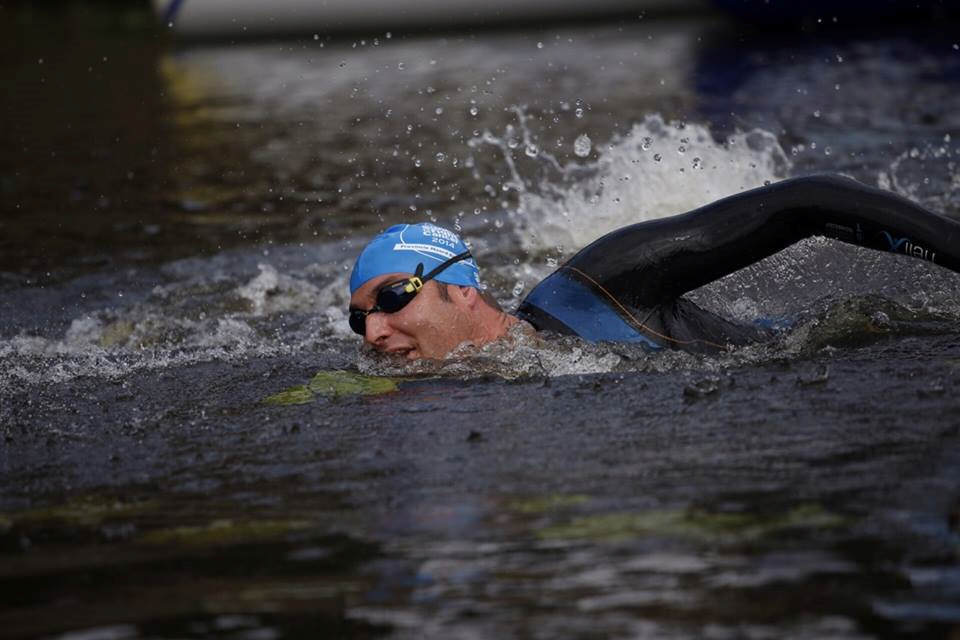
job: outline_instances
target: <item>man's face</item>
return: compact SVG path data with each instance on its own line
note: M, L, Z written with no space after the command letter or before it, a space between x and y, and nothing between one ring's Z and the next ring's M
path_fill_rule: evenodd
M371 313L366 318L366 330L364 340L380 351L401 355L410 360L421 358L441 359L459 344L471 338L471 320L466 292L456 285L448 287L450 301L443 300L440 296L439 287L447 286L432 279L427 282L410 303L395 313ZM409 278L412 274L392 273L374 278L361 287L351 296L350 307L366 311L375 305L376 296L381 287Z

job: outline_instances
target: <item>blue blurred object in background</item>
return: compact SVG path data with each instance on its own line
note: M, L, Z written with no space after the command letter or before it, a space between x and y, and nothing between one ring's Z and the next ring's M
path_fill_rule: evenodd
M899 21L924 22L957 16L956 3L945 0L848 0L837 2L829 0L796 0L792 1L752 0L713 0L714 5L744 21L785 26L794 25L798 22L809 24L838 24L845 29L852 29L894 19Z

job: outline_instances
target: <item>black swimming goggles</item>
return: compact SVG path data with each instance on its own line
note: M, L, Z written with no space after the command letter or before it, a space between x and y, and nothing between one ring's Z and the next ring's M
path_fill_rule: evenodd
M415 274L409 278L384 285L377 292L374 306L368 310L349 308L349 323L352 330L359 335L365 335L366 316L373 313L394 313L399 311L409 304L426 283L447 268L457 262L471 257L470 251L466 251L447 260L429 272L426 276L422 276L423 264L418 264Z

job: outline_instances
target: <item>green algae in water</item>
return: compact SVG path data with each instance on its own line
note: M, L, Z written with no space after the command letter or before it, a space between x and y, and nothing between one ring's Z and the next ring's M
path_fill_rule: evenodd
M4 532L4 521L10 526L14 523L21 525L33 525L57 522L84 527L96 527L109 518L125 517L137 514L153 506L153 502L147 501L126 503L116 499L99 496L83 496L72 499L61 505L30 510L12 514L7 517L0 516L0 532Z
M268 520L237 522L229 519L221 519L199 526L186 526L157 530L146 533L137 539L141 543L155 545L173 545L201 547L261 542L282 538L290 533L306 529L311 526L311 522L299 520Z
M377 395L392 392L398 390L398 384L405 378L391 378L367 376L356 373L344 371L321 371L314 376L307 385L299 385L266 398L263 402L270 405L290 405L305 404L313 401L318 396L332 398L357 395Z
M298 385L287 390L268 397L264 399L263 404L284 406L306 404L312 402L315 397L307 385Z
M589 497L584 495L554 494L547 495L524 499L511 500L506 506L512 511L524 514L539 514L574 507L585 503L589 501Z
M799 528L816 529L838 528L848 524L850 519L828 512L818 505L809 504L797 507L783 514L774 516L737 513L710 513L701 511L657 510L638 513L618 513L579 517L566 524L546 528L538 532L538 537L545 540L584 540L614 542L623 541L642 536L678 537L707 542L738 540L754 540L787 530Z

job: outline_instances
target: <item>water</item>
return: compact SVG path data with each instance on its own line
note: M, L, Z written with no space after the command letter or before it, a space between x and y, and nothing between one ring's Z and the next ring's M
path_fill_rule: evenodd
M713 20L624 23L501 33L366 37L175 48L157 39L136 14L92 14L79 32L58 12L26 24L21 11L5 33L1 66L19 89L3 100L0 247L0 636L65 638L378 636L398 638L787 637L951 637L959 628L957 391L960 387L960 277L918 262L812 239L691 295L698 303L735 319L787 317L797 326L772 343L709 357L513 334L508 342L459 351L447 363L402 364L360 348L345 323L347 269L365 240L392 222L431 219L459 230L472 244L487 284L509 308L566 256L608 229L690 209L724 195L794 175L831 170L902 193L950 216L960 216L958 73L960 61L949 37L900 31L832 39L748 38Z

